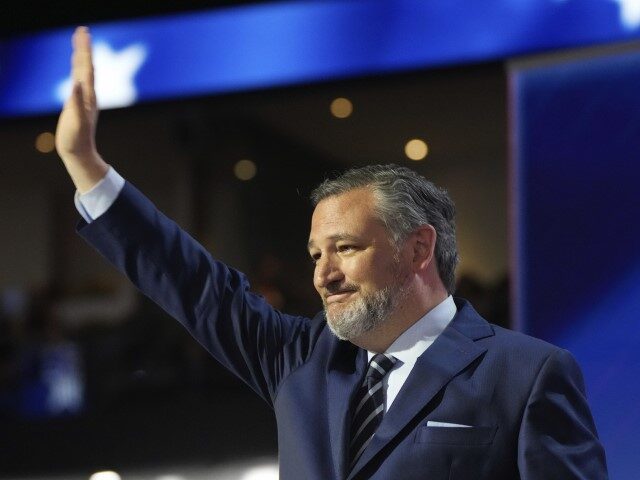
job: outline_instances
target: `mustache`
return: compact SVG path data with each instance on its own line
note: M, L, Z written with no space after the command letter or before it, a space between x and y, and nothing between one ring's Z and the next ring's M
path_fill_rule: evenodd
M329 283L325 289L326 291L325 296L339 293L356 291L360 288L355 284L349 284Z

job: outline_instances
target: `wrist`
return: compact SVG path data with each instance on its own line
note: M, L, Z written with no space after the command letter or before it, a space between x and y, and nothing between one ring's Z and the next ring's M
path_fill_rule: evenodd
M62 159L73 182L80 194L84 194L93 188L108 172L109 166L96 151L85 155L65 155Z

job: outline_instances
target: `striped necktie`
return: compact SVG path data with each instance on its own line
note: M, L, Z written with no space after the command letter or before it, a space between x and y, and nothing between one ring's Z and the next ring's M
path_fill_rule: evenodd
M376 354L370 361L368 370L364 381L354 400L355 407L352 419L351 432L351 440L349 448L350 468L354 466L360 456L372 439L377 428L381 422L384 412L384 400L383 379L396 362L396 358L388 354Z

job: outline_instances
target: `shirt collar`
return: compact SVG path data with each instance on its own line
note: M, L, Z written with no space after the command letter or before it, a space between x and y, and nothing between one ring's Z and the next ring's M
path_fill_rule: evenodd
M445 300L428 312L415 323L400 335L385 351L404 363L413 363L433 342L444 330L457 313L457 309L452 296L448 296ZM376 354L374 352L368 352L368 361Z

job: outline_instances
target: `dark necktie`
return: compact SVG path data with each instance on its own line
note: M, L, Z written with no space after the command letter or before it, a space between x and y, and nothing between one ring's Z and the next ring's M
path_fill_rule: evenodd
M350 470L354 466L360 456L370 442L377 428L381 422L384 412L384 400L383 379L396 362L396 358L387 354L376 354L370 361L368 370L364 381L354 400L354 406L351 429L351 440L349 448Z

